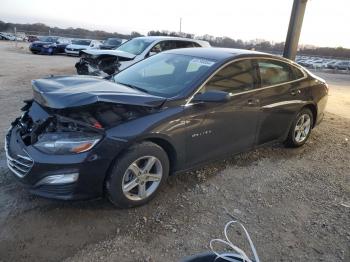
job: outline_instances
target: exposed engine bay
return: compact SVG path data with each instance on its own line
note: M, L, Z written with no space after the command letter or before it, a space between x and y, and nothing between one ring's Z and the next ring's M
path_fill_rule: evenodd
M151 113L158 109L140 106L108 103L98 103L87 106L63 109L57 109L45 108L32 100L28 100L22 110L24 112L21 117L17 118L12 124L18 126L21 137L24 143L28 146L37 142L43 134L73 132L78 136L83 133L104 133L104 130L118 125L119 124L139 117Z
M75 65L78 74L83 75L90 75L99 76L104 75L100 72L102 72L108 75L111 75L118 72L120 66L120 62L133 60L130 58L112 55L107 54L95 55L86 53L82 53L79 61Z

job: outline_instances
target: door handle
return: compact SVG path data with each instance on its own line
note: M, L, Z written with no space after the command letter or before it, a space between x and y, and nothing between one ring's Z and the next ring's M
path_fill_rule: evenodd
M299 89L292 89L290 92L291 95L294 96L301 93L301 90Z

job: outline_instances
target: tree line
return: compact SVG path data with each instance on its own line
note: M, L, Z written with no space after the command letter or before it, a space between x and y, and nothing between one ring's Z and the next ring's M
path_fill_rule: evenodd
M70 27L65 29L56 27L51 27L42 23L27 24L7 23L0 21L0 32L14 32L14 28L16 27L17 32L23 32L30 34L49 35L47 34L69 37L100 39L105 39L111 37L115 37L124 39L128 39L140 36L144 36L140 33L135 31L128 34L122 34L116 32L112 33L100 30L89 30L81 28L74 28ZM264 40L244 41L240 39L233 39L229 37L217 37L209 35L198 36L188 33L184 33L162 30L152 30L147 33L148 36L179 36L189 38L193 38L208 41L213 46L218 47L239 48L263 51L279 54L283 53L284 46L284 42L272 42ZM300 47L298 54L303 55L328 57L333 58L350 58L350 49L341 47L334 48L330 47Z

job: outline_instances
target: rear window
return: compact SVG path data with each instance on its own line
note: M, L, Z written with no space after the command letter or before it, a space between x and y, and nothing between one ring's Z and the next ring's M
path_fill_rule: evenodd
M258 60L258 64L260 73L262 87L270 86L275 85L281 84L299 79L305 75L300 70L288 64L281 61L266 59L262 59Z

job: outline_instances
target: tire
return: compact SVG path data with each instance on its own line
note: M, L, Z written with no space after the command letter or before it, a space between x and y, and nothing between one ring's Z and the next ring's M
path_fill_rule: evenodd
M303 108L296 116L293 122L289 131L288 136L284 144L288 147L299 147L305 144L309 137L310 136L314 121L313 116L311 110L307 108ZM301 123L304 121L304 124ZM304 117L303 119L301 118Z
M89 75L89 71L87 66L86 63L80 61L75 64L76 70L78 75Z
M121 156L117 158L106 180L106 194L109 200L116 206L122 208L128 208L142 205L150 201L164 184L168 177L169 173L169 160L165 151L159 146L151 142L143 142L132 146ZM147 173L147 162L151 168ZM152 181L148 181L148 179L152 179ZM154 162L152 166L150 164Z

